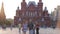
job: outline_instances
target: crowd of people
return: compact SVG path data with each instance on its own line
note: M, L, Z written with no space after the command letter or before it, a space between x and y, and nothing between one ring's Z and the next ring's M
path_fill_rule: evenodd
M26 33L29 29L29 34L35 34L35 30L36 30L36 34L39 34L39 27L40 25L36 22L35 24L31 22L29 23L26 22L26 23L21 24L23 25L19 24L19 33L21 34L21 27L22 29L23 34L27 34Z

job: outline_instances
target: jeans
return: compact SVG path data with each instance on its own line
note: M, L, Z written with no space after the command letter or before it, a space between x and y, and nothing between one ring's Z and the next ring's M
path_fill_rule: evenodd
M39 34L39 28L36 28L36 34Z
M33 34L33 29L31 30L29 30L29 34Z

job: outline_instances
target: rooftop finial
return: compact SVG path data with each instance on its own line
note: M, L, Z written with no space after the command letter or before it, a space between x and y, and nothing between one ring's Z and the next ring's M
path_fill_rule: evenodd
M19 6L17 8L19 11Z
M46 6L44 10L47 10L47 8Z

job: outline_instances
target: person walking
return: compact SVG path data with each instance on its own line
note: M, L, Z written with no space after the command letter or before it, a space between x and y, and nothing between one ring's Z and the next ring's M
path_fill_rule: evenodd
M12 31L12 23L10 28L11 28Z
M33 34L35 34L35 23L33 29Z
M24 23L23 22L22 28L23 34L26 34L27 28L28 30L27 23L28 22Z
M36 22L36 34L39 34L39 23Z
M29 24L28 22L29 34L34 34L34 26L32 22L30 22Z
M17 26L19 26L19 33L21 34L21 23Z

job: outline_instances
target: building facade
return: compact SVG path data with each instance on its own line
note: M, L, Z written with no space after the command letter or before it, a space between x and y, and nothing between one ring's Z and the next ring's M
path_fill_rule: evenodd
M42 0L39 0L38 4L37 5L34 1L30 1L28 4L24 1L26 0L23 0L21 4L21 9L19 9L19 6L16 11L16 16L14 16L14 24L17 25L20 23L22 24L27 22L26 21L29 23L31 22L34 23L36 22L40 24L40 26L44 26L42 27L47 26L49 26L47 27L51 26L51 24L50 17L46 6L44 10L43 9L43 4Z
M54 24L56 28L60 28L60 6L56 6L58 7L56 8L55 9L52 13L52 21L54 21L53 24Z
M54 27L55 28L57 24L57 15L58 17L57 12L57 7L56 9L55 7L53 12L51 12L51 19L52 27Z
M57 20L56 18L57 21L56 24L56 28L60 28L60 6L57 6L56 11L57 16L56 14L57 18L56 16Z

